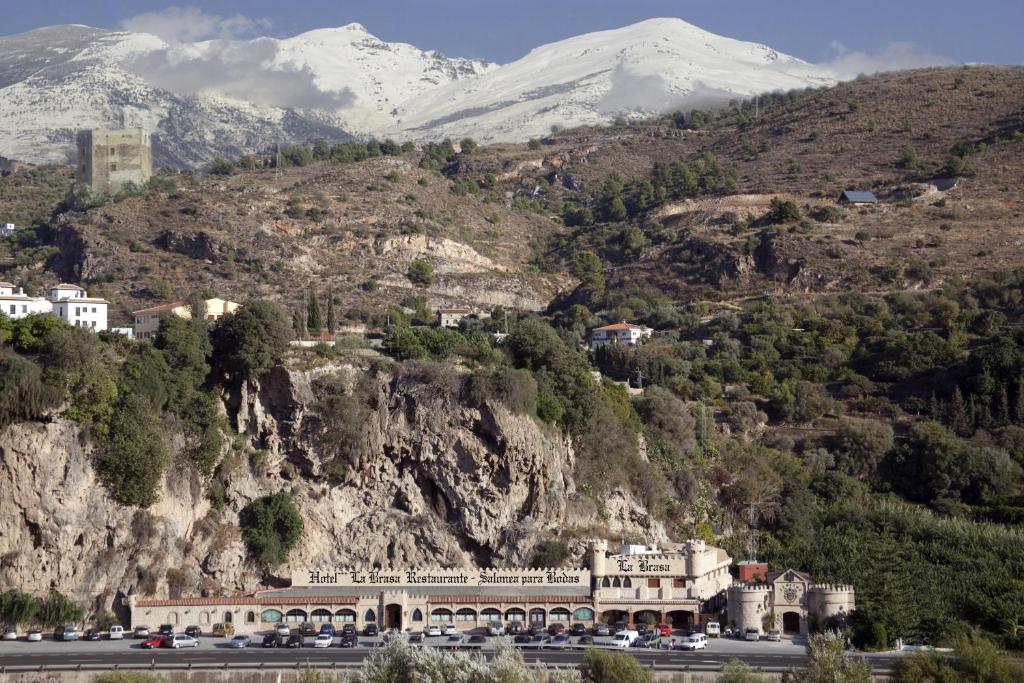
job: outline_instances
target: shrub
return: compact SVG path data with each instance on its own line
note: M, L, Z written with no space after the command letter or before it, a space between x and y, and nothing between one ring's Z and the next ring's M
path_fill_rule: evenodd
M837 468L852 476L864 477L872 475L883 457L894 445L894 436L892 427L885 423L873 420L844 420L834 436L834 450Z
M531 566L537 568L561 567L569 557L569 549L566 543L556 540L546 540L538 543L534 550L533 556L531 562Z
M108 426L107 434L100 447L96 465L100 477L111 493L112 498L121 504L147 507L158 500L158 488L169 459L167 450L163 440L163 430L149 402L139 394L129 393L122 396L113 413Z
M335 482L343 479L351 467L356 466L367 450L368 444L364 428L376 407L375 388L369 376L362 374L349 392L340 377L330 377L318 383L316 388L323 394L317 405L322 427L322 443L324 451L332 457L325 469Z
M115 671L101 674L93 678L92 683L166 683L166 679L157 675L138 672L129 672Z
M85 610L73 602L57 590L51 590L44 601L40 605L38 616L39 622L46 627L55 627L59 625L80 623L84 616Z
M650 683L654 680L652 675L637 659L630 655L591 648L587 648L581 667L583 679L589 683L622 683L627 681L631 683Z
M412 283L422 286L429 286L433 281L434 268L430 263L424 260L416 259L411 262L407 272L407 276Z
M302 517L290 494L286 492L281 492L257 499L244 508L240 515L243 539L250 552L258 562L267 567L274 567L286 562L290 551L302 537L304 526Z
M492 370L477 370L468 378L467 391L470 399L479 404L489 400L498 400L514 413L532 415L537 413L538 393L537 384L531 373L527 370L503 367Z
M801 214L799 209L795 203L789 200L784 200L776 197L771 199L769 211L761 218L764 224L778 224L798 222L801 218Z
M45 412L58 406L63 398L63 392L44 382L41 368L34 362L10 353L0 352L0 428L15 421L35 419L43 416Z
M275 365L287 349L291 338L291 327L288 318L282 309L273 303L262 301L253 301L245 304L235 313L222 318L212 332L215 365L224 372L249 378L255 378Z

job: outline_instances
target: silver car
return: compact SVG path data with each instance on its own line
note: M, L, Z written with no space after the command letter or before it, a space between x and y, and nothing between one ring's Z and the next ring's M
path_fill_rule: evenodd
M250 636L244 635L237 635L232 638L232 640L228 643L228 647L235 648L246 648L251 644L251 640Z
M189 635L182 633L173 635L170 643L170 647L176 649L186 647L198 647L199 641L195 638Z

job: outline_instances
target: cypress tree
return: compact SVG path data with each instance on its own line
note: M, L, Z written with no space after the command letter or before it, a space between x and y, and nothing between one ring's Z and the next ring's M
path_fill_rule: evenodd
M932 420L943 422L942 408L933 390L929 402L929 415Z
M948 422L953 432L961 436L968 434L970 427L968 411L961 392L959 386L955 386L948 408Z
M315 286L311 285L309 289L307 309L307 326L310 332L317 334L323 329L323 320L321 315Z
M337 323L335 306L335 302L333 294L333 290L329 290L328 294L327 311L327 315L326 319L328 332L332 336L337 328Z

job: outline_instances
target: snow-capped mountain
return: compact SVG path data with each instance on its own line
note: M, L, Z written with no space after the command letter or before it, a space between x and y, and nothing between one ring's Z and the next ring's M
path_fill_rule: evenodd
M315 30L288 39L219 40L171 45L153 35L69 25L49 27L0 39L0 155L30 161L66 161L74 155L74 131L91 127L144 126L153 133L156 163L192 167L218 156L234 156L283 142L353 135L425 140L469 135L484 141L518 141L546 133L552 127L605 123L617 116L635 117L732 97L833 82L833 74L761 45L716 36L677 19L654 19L616 30L587 34L537 48L519 60L500 66L477 60L451 58L406 44L382 42L358 24Z

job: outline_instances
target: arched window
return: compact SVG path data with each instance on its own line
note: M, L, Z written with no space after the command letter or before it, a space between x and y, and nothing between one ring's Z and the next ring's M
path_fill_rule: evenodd
M200 612L200 623L203 625L209 625L211 618L210 613L206 612Z
M508 622L525 622L526 618L526 614L524 610L517 608L511 608L505 612L505 617Z
M501 621L502 615L500 610L493 608L487 608L481 611L480 616L481 620L489 622Z
M310 613L310 621L320 623L327 622L331 622L332 618L332 614L330 610L321 608L315 609Z
M423 614L419 608L413 610L411 617L412 622L423 622Z
M538 608L532 608L529 613L529 619L531 624L535 624L544 625L546 618L546 613L544 609Z
M594 611L591 609L586 607L576 608L573 614L573 619L576 621L589 621L594 619L595 615Z
M255 623L255 613L252 611L248 611L246 614L245 621L247 624L251 624Z
M550 620L554 622L565 622L570 620L570 612L564 608L554 608L549 613Z
M447 609L439 608L431 611L430 620L433 622L449 622L454 621L452 612Z
M279 623L282 619L282 614L280 611L273 609L266 609L261 614L261 622L266 623Z
M631 588L632 586L631 578L627 577L623 580L623 587L627 588Z
M168 613L167 622L172 625L178 625L178 614L175 612Z
M620 587L622 586L621 581L617 576L613 581L612 583L612 587Z
M364 621L369 623L370 622L376 622L376 616L374 610L368 608L364 615Z
M609 578L608 577L604 577L602 581L601 586L606 588L611 586L611 582Z
M455 620L462 622L475 622L477 618L477 615L475 610L467 608L462 608L457 611L455 615Z
M289 623L298 623L306 621L307 617L307 613L303 610L297 608L289 610L285 616L285 621Z
M336 611L334 616L336 621L344 623L347 622L354 622L356 618L356 614L354 610L348 609L343 609Z
M225 611L224 614L224 619L223 619L225 623L232 623L232 613L229 611Z

